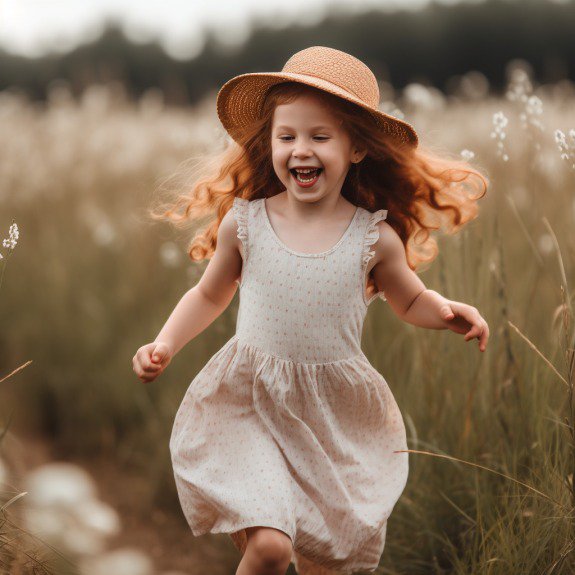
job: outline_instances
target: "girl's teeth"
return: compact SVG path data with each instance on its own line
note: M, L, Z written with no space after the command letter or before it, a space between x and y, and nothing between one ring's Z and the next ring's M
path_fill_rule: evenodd
M314 180L317 176L318 175L317 170L304 172L306 176L310 173L312 174L311 177L305 177L304 177L303 173L300 172L296 170L296 177L300 182L304 183L308 183Z
M305 179L300 176L300 174L298 174L297 177L297 179L303 183L309 182L315 179L315 175L310 178Z

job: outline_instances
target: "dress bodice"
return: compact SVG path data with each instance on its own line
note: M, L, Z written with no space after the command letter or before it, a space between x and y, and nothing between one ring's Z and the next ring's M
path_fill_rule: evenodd
M279 238L271 225L263 198L250 201L235 197L233 208L242 247L243 266L240 285L240 299L236 330L236 337L273 356L299 363L327 363L349 359L361 353L361 339L363 324L369 304L378 297L385 300L383 291L377 292L373 281L366 291L368 262L374 254L370 249L378 238L377 222L387 218L387 209L371 212L359 206L340 240L329 249L319 253L302 253L289 248Z

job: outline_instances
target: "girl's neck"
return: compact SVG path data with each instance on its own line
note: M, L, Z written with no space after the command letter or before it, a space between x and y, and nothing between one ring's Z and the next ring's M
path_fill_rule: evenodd
M291 221L299 221L303 223L310 223L318 221L333 221L340 218L349 219L355 212L356 206L347 200L340 194L334 197L328 195L316 201L301 201L291 196L286 190L266 200L267 205Z

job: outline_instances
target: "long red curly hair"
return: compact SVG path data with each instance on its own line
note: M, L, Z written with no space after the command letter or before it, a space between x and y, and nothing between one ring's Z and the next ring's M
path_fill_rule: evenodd
M285 82L273 86L269 91L262 107L261 118L240 133L237 143L229 138L223 151L203 159L201 169L186 193L178 192L175 200L161 206L160 211L150 210L150 216L156 220L169 220L179 227L189 225L215 213L215 217L196 233L187 250L192 261L200 261L213 255L216 245L218 228L223 217L232 206L234 197L238 196L250 200L273 196L284 191L284 186L274 172L271 156L271 133L273 113L277 105L290 103L305 91L316 93L340 120L358 149L368 149L362 162L352 164L340 192L347 200L372 212L381 209L388 209L386 221L395 229L405 246L408 265L413 271L438 255L437 243L429 231L441 229L448 234L453 234L478 215L477 201L487 192L488 179L463 159L425 149L420 144L416 149L397 142L378 129L370 114L358 106L321 90L295 82Z

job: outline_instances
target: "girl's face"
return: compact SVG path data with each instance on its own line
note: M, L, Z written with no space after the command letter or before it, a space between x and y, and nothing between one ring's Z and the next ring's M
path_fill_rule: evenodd
M357 154L347 133L333 114L318 97L312 94L305 94L288 104L279 105L275 108L272 121L271 137L272 160L275 173L291 194L301 201L316 201L328 195L339 195L352 160L359 161L365 154ZM319 176L314 171L300 176L298 181L295 168L320 168ZM300 179L311 180L308 184Z

